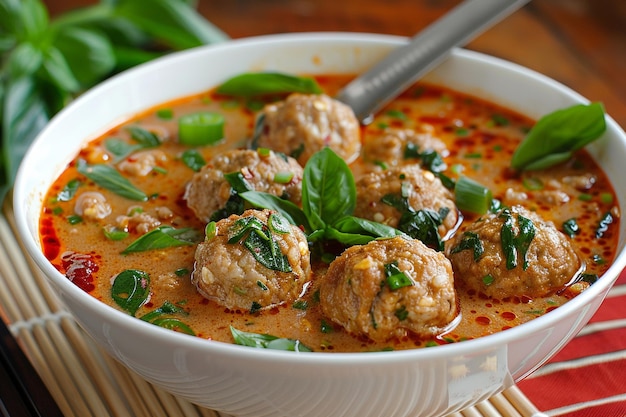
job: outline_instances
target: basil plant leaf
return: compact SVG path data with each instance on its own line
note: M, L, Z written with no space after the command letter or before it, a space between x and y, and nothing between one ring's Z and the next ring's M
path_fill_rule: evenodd
M59 88L66 91L74 93L80 91L80 83L76 78L63 54L55 47L50 47L45 51L42 65L42 69L46 77Z
M409 237L406 234L399 230L384 224L353 216L345 216L333 225L337 230L346 233L355 233L369 236L372 238L389 238L399 236Z
M236 96L249 97L259 96L271 94L296 93L313 94L320 94L322 90L315 80L310 78L275 72L259 72L257 73L244 73L231 78L219 86L216 91L220 94Z
M147 33L161 40L164 44L177 49L183 49L227 40L228 36L218 28L206 20L185 2L178 0L151 0L148 8L144 2L133 0L119 0L115 10L116 15L126 18Z
M49 113L45 102L38 89L38 85L35 79L31 77L24 76L9 80L5 85L2 108L2 163L3 167L0 171L0 198L4 196L13 182L21 160L30 145L36 136L49 120Z
M137 311L147 300L150 293L149 286L150 281L148 273L140 270L129 269L122 272L116 276L113 282L111 290L111 295L116 304L133 316L135 315Z
M79 83L83 86L88 86L97 82L112 72L116 64L116 60L111 43L108 38L99 32L78 27L66 27L60 31L55 39L55 45L63 55L69 67Z
M606 129L606 124L603 106L599 103L581 104L558 110L542 117L530 131L526 137L520 144L513 155L511 165L515 170L538 169L544 169L568 159L577 150L600 137Z
M356 188L353 174L345 161L329 148L325 148L311 156L304 169L302 187L302 208L314 229L323 229L325 225L332 225L346 215L352 215L356 205Z

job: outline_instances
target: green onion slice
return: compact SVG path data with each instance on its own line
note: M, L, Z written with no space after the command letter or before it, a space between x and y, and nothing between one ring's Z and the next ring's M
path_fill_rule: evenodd
M179 142L185 145L193 146L212 145L224 138L224 130L225 120L224 116L218 113L208 112L199 112L182 116L179 120Z
M477 182L467 177L463 176L457 180L454 192L455 194L455 202L458 208L463 211L479 214L485 214L489 209L493 198L492 193L489 189Z

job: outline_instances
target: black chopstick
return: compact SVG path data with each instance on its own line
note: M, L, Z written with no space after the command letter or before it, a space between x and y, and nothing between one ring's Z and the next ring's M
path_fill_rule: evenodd
M2 319L0 317L0 382L0 417L54 417L63 415L46 387Z

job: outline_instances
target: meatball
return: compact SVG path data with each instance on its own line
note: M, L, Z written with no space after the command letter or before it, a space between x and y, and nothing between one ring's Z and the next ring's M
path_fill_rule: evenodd
M458 308L451 264L444 254L429 248L418 240L397 237L390 239L372 241L365 245L353 246L345 251L331 263L320 284L320 303L324 315L353 334L368 337L373 340L382 341L406 335L409 331L421 336L431 336L441 333L449 327L458 314Z
M267 105L262 112L264 119L262 132L255 142L256 146L269 148L295 157L303 166L313 154L327 146L349 163L360 154L360 125L351 108L344 104L325 95L315 95L293 94L283 101Z
M196 248L194 270L191 277L192 282L203 296L231 310L241 309L253 312L293 301L302 295L311 276L310 257L306 236L299 228L288 223L283 216L269 210L247 210L241 215L233 215L208 226L208 233L204 241ZM214 232L210 231L211 225L215 225Z
M431 152L436 152L441 155L445 155L447 151L446 146L443 141L433 136L434 129L431 125L421 124L417 130L390 128L385 129L382 136L377 136L369 135L364 138L363 151L363 157L365 161L377 164L383 164L389 167L392 166L404 165L407 163L415 163L415 158L420 154Z
M422 169L416 165L409 165L402 167L393 167L381 172L371 172L361 177L356 183L357 193L357 200L354 215L398 228L402 216L409 210L416 212L422 210L429 210L441 216L441 223L437 228L440 236L445 236L453 232L458 225L461 216L455 205L453 195L432 172Z
M227 212L217 212L224 209L234 193L233 188L227 178L226 174L240 173L245 185L249 190L266 192L291 201L296 204L300 203L301 196L302 168L295 159L265 149L256 151L240 149L225 152L217 155L198 172L192 178L187 186L184 198L188 205L199 219L206 222L213 220L218 220L231 214L240 214L243 210L243 203L240 210Z
M467 288L496 299L511 297L538 297L545 296L567 285L582 269L583 265L573 246L564 234L558 231L553 223L544 221L536 214L520 206L514 206L483 216L471 225L462 233L458 234L447 243L446 252L452 263L457 281Z

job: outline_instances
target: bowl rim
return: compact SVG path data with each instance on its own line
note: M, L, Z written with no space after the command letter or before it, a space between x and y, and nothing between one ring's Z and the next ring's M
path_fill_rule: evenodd
M115 309L98 300L74 285L58 272L44 256L29 229L26 211L21 209L29 198L29 192L24 185L27 161L39 142L46 140L47 132L67 117L71 117L74 108L79 106L91 96L101 94L117 83L124 83L128 78L155 71L161 66L179 60L235 47L248 47L263 43L301 43L327 41L336 41L398 45L407 42L408 38L392 35L346 32L302 32L296 33L265 35L237 39L218 44L203 46L165 56L122 72L97 85L72 102L53 118L32 143L19 168L14 188L13 202L18 232L28 253L42 270L47 278L92 311L99 317L105 318L133 332L143 334L166 344L185 345L211 353L236 357L242 360L248 359L304 365L330 364L338 366L370 365L458 356L493 349L555 324L565 316L585 307L589 299L605 295L626 265L626 250L622 249L603 276L614 276L606 280L601 279L581 294L558 308L527 323L502 331L475 339L439 346L434 349L416 349L378 352L286 352L267 349L257 349L190 336L152 325ZM480 62L518 73L523 77L532 78L552 89L556 89L576 101L583 102L589 101L568 87L544 75L515 63L479 52L458 48L451 52L455 58ZM607 115L607 130L626 141L626 134L611 117ZM72 316L80 322L80 318Z

